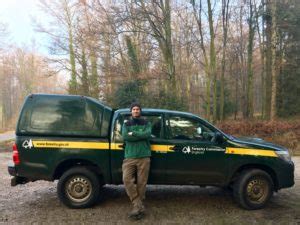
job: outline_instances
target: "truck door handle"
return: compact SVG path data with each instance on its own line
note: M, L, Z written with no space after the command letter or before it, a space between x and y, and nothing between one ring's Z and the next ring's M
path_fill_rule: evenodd
M124 144L121 144L117 146L120 148L124 148Z

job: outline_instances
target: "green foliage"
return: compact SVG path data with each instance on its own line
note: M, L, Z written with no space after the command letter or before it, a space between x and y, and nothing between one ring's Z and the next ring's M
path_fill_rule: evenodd
M125 108L129 107L132 102L139 102L142 104L144 103L145 93L144 91L145 81L141 80L131 80L133 81L129 81L119 84L119 85L114 94L110 100L113 107L116 108Z
M119 85L116 91L112 97L107 101L115 108L125 108L129 107L132 102L138 102L142 104L142 107L153 108L160 108L173 110L186 111L188 108L187 102L183 99L170 94L163 91L155 92L151 91L145 92L146 88L145 88L148 83L144 80L131 80L133 81L128 81Z
M229 117L229 116L234 114L234 113L237 109L238 106L232 101L227 97L226 99L225 97L225 101L224 110L225 118Z
M81 61L80 62L82 68L81 71L81 77L80 75L81 84L78 85L79 87L78 93L81 95L89 96L90 95L89 90L89 79L88 75L87 64L86 55L84 49L82 49Z
M77 84L78 86L77 82L76 67L75 56L73 44L73 38L72 33L73 32L69 31L69 53L71 69L71 78L68 85L68 93L71 94L77 94Z
M296 93L300 93L300 72L299 68L297 69L296 69L291 66L290 68L287 68L283 70L279 77L278 88L278 93L280 93L281 94L277 97L278 115L278 116L283 117L287 117L297 115L300 113L300 104L299 95L295 94Z
M147 107L155 108L159 108L173 110L183 111L187 111L188 109L188 103L183 97L179 97L175 95L161 90L157 93L148 93L146 100L147 100Z
M228 85L227 87L225 82L224 89L224 117L225 119L233 114L236 110L237 106L233 100L230 95L230 89L228 89ZM221 94L221 82L219 79L217 82L217 91L218 89L217 98L219 99L218 103L220 102ZM217 106L218 115L217 116L218 120L221 120L221 116L220 114L221 110L220 109L221 105L219 103Z
M68 93L71 94L77 94L77 84L76 77L73 77L69 80L68 85Z
M300 102L299 98L300 88L300 57L299 59L300 51L300 16L300 5L292 2L288 4L281 3L278 9L278 25L280 40L282 41L282 45L284 45L284 59L278 75L277 100L277 110L278 116L287 117L295 115L299 115L300 111Z

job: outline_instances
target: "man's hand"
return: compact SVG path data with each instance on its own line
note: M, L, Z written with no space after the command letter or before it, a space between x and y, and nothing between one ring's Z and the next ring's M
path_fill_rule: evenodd
M131 136L132 136L133 132L128 132L128 135Z

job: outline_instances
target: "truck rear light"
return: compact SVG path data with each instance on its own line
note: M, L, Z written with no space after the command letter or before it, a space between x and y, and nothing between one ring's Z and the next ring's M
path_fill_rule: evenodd
M17 146L15 143L13 146L13 161L15 165L21 164L20 163L19 152L18 151Z

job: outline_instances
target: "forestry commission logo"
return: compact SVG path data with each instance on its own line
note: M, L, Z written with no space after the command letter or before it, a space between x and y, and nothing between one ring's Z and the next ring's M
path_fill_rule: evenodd
M30 150L33 146L34 147L31 139L29 140L25 140L22 145L25 149L29 148Z
M186 146L188 147L184 147L182 150L182 151L184 154L188 154L192 152L191 151L190 146Z
M197 155L200 154L204 154L207 149L206 147L189 146L186 146L182 148L182 153L187 154Z

